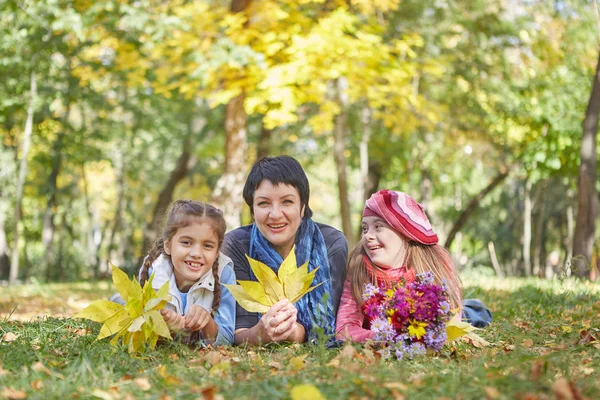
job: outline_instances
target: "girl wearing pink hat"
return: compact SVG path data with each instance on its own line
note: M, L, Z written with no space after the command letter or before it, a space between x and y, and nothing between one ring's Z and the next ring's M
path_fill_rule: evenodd
M360 242L350 253L347 270L347 276L337 315L336 332L338 338L361 342L373 337L375 333L365 328L366 319L361 310L362 296L366 284L371 283L376 285L389 284L403 278L408 283L414 281L416 274L429 271L433 272L436 283L440 285L445 281L449 289L449 300L453 309L461 309L461 281L448 253L443 247L438 244L438 239L421 205L405 193L387 190L381 190L370 197L367 201L363 212L362 227L363 236Z

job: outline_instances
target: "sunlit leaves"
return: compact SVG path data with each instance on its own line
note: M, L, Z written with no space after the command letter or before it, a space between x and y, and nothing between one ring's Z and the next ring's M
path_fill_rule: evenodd
M255 312L266 313L272 305L283 299L287 299L293 303L297 301L304 295L312 290L322 284L322 282L315 286L310 287L318 268L308 273L308 262L297 268L294 247L289 253L280 266L277 274L268 266L247 256L249 262L252 270L258 281L238 281L239 285L227 284L225 285L242 307L248 311Z
M142 288L136 279L129 280L125 273L113 265L112 270L113 283L126 304L122 305L105 300L98 300L73 317L78 318L83 318L103 323L96 341L115 335L110 342L114 346L121 337L127 346L129 353L136 353L141 351L146 343L150 348L154 348L159 336L171 339L170 332L159 311L165 306L169 298L168 292L169 284L168 280L156 293L152 288L153 274Z

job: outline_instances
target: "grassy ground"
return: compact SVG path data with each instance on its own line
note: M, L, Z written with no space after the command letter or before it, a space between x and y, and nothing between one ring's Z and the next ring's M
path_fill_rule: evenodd
M471 278L465 280L465 296L481 298L493 310L495 323L478 334L490 342L490 347L478 348L467 342L455 342L439 356L399 362L382 360L371 350L359 346L334 349L307 345L227 348L223 349L192 349L176 343L164 343L138 357L130 357L123 348L112 348L107 341L93 342L100 325L67 318L94 300L107 297L112 290L107 283L89 284L35 285L0 289L0 398L92 398L111 399L148 398L152 399L187 398L310 398L311 384L327 399L377 398L408 399L562 399L597 398L600 388L600 285L573 281L548 281L517 279Z

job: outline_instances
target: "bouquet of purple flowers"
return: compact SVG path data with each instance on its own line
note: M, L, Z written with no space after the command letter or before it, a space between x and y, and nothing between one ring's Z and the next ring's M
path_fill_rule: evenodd
M417 274L414 282L408 283L401 281L389 287L366 284L363 299L362 311L368 320L369 329L375 333L374 339L383 343L382 356L387 359L393 353L399 360L407 357L411 360L414 356L425 354L429 349L435 352L440 351L448 339L446 331L446 323L453 317L448 300L448 288L444 282L441 286L434 284L434 275L430 272Z

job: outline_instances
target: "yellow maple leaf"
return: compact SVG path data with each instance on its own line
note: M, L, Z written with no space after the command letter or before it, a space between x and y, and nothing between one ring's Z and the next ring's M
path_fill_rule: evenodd
M246 255L252 270L258 281L237 281L239 285L231 284L225 284L238 303L247 311L254 312L266 313L270 307L280 300L287 299L294 304L297 300L323 283L314 286L310 286L319 267L308 273L308 262L297 268L294 247L282 263L276 275L272 269L262 262L253 259Z
M477 329L469 323L461 321L457 321L456 318L452 318L446 325L446 329L447 337L448 342L452 341L471 332Z
M112 278L118 292L126 303L122 305L106 300L98 300L73 317L87 319L97 322L103 323L96 341L114 335L110 342L114 347L120 338L127 344L129 354L140 352L146 342L150 348L154 348L159 336L171 339L169 330L159 310L164 308L169 298L169 284L168 280L156 293L152 287L154 272L145 284L143 288L135 278L129 280L127 274L112 264Z

